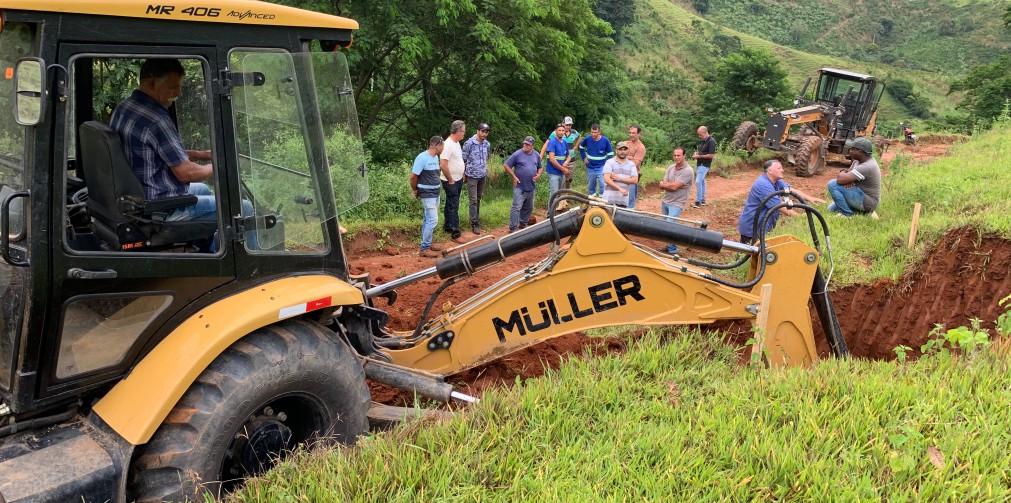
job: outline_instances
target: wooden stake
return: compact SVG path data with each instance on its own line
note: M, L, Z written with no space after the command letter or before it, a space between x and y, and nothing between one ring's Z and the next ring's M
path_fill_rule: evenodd
M917 202L914 206L913 214L908 242L908 247L912 249L915 244L918 227L918 223L920 216L921 207L921 203Z

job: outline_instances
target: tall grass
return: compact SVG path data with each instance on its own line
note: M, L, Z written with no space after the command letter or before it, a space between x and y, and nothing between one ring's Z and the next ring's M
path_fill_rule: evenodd
M810 370L766 371L736 364L734 353L716 335L658 329L631 343L627 353L600 358L571 360L542 378L486 393L482 403L441 424L413 424L365 439L357 447L297 456L258 480L251 481L234 498L243 501L749 501L1005 501L1011 498L1011 464L1006 455L1011 445L1011 410L1005 406L1011 375L1008 359L989 352L972 361L939 355L903 365L865 361L827 361Z

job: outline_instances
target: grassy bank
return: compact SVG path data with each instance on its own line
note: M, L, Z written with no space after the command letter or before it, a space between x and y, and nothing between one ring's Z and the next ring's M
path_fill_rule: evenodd
M1011 446L1011 411L1002 405L1011 380L1008 358L986 352L974 359L938 355L903 365L864 361L827 361L810 370L766 371L736 364L734 353L715 336L657 330L630 344L628 353L601 358L572 360L545 377L488 393L481 404L443 424L415 425L365 439L358 447L299 456L246 486L235 499L250 501L651 501L769 500L850 501L864 500L1004 501L1011 497L1010 463L1005 456Z

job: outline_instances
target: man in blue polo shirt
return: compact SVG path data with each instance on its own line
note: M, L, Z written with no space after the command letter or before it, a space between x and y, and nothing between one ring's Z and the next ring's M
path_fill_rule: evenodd
M587 194L593 196L601 196L605 188L603 178L603 168L606 161L616 155L609 139L601 134L600 124L592 124L590 135L582 140L579 145L580 155L586 166L588 182Z
M759 236L754 236L754 222L757 217L759 225L767 212L783 201L780 195L769 199L765 206L760 208L761 201L774 192L790 188L795 193L810 203L825 203L822 199L811 196L797 189L792 188L783 180L784 170L779 160L771 159L764 164L765 173L757 178L750 190L738 224L738 230L741 235L740 242L750 245ZM793 216L797 214L795 210L783 207L776 213L770 216L766 224L765 232L772 231L780 215Z
M562 187L564 178L571 170L569 149L564 138L565 132L565 128L563 124L557 124L554 135L549 138L546 150L546 169L549 179L549 199L558 190Z

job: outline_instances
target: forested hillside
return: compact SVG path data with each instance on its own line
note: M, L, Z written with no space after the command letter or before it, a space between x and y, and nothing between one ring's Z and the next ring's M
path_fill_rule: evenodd
M867 0L856 2L845 0L823 0L819 1L787 0L772 2L765 0L674 0L678 4L691 9L718 24L786 46L812 53L851 58L859 61L884 63L906 68L941 71L954 75L963 75L971 68L980 64L993 62L1011 48L1011 34L1003 28L1002 15L1009 2L1000 0Z

